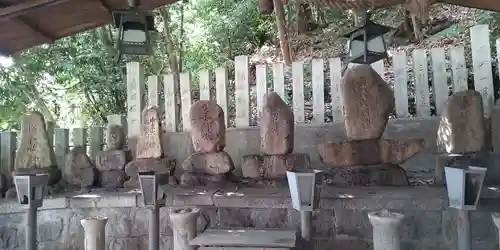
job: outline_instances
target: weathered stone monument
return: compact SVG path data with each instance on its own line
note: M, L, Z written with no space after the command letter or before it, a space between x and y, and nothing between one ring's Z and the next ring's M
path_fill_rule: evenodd
M94 186L96 184L97 176L97 170L88 156L86 150L84 146L76 146L72 148L66 156L65 163L62 170L63 179L69 184L79 186L83 188Z
M465 166L485 166L488 158L494 159L486 152L487 148L487 133L484 115L482 98L479 92L470 89L454 93L449 97L444 108L441 116L437 134L437 145L438 153L436 165L436 181L441 184L444 182L444 166L456 167ZM485 182L490 181L487 179L497 179L496 177L490 176L494 178L486 178ZM495 130L494 123L491 130ZM495 138L492 139L495 145Z
M182 164L183 173L181 177L181 184L186 185L205 185L222 183L230 177L231 173L234 168L234 164L229 154L223 151L226 144L225 139L226 128L224 117L224 112L220 106L214 101L209 101L201 100L193 104L190 109L190 117L191 130L190 132L195 153L191 154Z
M310 168L310 160L308 154L297 153L293 153L294 145L294 116L292 111L277 93L271 92L264 95L264 102L260 124L260 133L261 149L262 155L248 155L243 157L242 170L242 175L244 178L257 179L265 179L270 180L286 177L286 171L300 169L298 168L306 169Z
M409 139L403 142L395 140L381 138L389 118L390 113L394 107L394 94L390 88L374 69L367 65L359 65L347 70L342 83L342 94L345 111L345 128L347 140L321 143L317 146L322 162L332 169L325 172L325 182L334 185L361 186L380 185L387 185L402 186L409 185L405 171L399 165L422 150L424 146L424 139Z
M100 174L100 186L107 188L122 188L125 181L126 175L124 170L127 163L131 157L130 151L124 149L125 143L125 135L122 126L114 125L107 128L106 145L107 145L105 150L99 153L96 159L96 166Z
M19 148L16 154L13 176L17 174L39 174L43 173L49 175L49 185L54 185L61 179L61 173L58 168L54 151L46 129L46 125L43 115L39 112L33 112L24 116L21 125L21 140ZM11 187L7 192L6 197L15 197L16 195L15 187Z
M176 164L175 159L163 156L163 149L161 141L161 135L159 113L156 107L146 109L142 112L141 133L137 141L136 150L136 159L128 163L125 167L125 173L129 178L124 185L126 187L139 187L138 174L140 172L153 171L156 173L166 173L173 174Z

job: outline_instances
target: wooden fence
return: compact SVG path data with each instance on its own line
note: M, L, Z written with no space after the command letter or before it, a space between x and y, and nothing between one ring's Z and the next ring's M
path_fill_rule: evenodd
M145 107L146 102L144 98L148 99L147 106L161 106L165 113L167 131L189 131L187 119L190 105L195 101L192 94L193 89L199 90L199 99L215 99L225 112L227 121L233 115L235 127L246 127L251 125L251 108L260 110L265 92L271 89L283 97L288 95L285 80L285 67L280 63L269 65L255 65L255 83L252 79L249 68L249 59L246 55L235 57L234 82L228 79L228 71L224 68L199 71L199 80L196 84L189 73L181 73L178 79L173 75L153 76L144 77L142 66L136 62L127 63L128 115L128 136L136 136L139 132L141 110ZM401 118L410 116L408 96L414 97L415 116L423 118L431 116L431 105L437 115L441 114L446 100L450 92L460 91L468 88L468 70L466 66L463 46L449 49L449 60L447 60L445 48L420 49L414 50L410 56L402 52L392 55L394 79L392 86L395 94L396 103L395 116ZM325 123L325 105L331 106L332 121L341 121L343 109L340 91L341 75L341 58L332 58L327 60L319 59L312 60L310 67L311 71L312 109L312 123ZM471 45L474 82L474 88L483 96L485 113L488 117L494 103L494 98L490 33L488 25L478 25L470 28ZM292 98L291 102L297 123L305 123L305 93L304 70L304 62L293 62L292 67L291 82ZM384 76L384 65L381 61L372 65L377 72ZM331 103L325 103L325 91L330 88ZM163 84L164 103L160 103L160 91ZM451 69L452 81L448 84L448 74L447 69ZM409 67L413 68L413 80L407 71ZM229 103L234 103L236 109L233 114ZM498 39L496 48L500 52L500 39ZM429 70L432 75L432 83L429 82ZM212 73L216 74L213 82ZM215 94L211 91L215 86ZM414 82L411 87L408 82ZM272 72L272 77L267 76ZM181 124L180 129L176 124ZM229 102L228 98L234 99Z

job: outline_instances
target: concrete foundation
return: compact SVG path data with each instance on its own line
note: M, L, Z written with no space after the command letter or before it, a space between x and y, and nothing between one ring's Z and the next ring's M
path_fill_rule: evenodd
M188 243L197 236L197 220L200 214L200 209L196 208L186 208L184 209L174 209L169 213L169 217L172 224L173 236L173 250L195 250L198 248L196 246L192 246Z
M404 217L402 214L381 210L383 211L372 212L367 215L373 227L373 244L374 250L400 250L401 246L399 232L399 227Z
M84 250L106 250L105 231L106 224L108 219L104 217L102 218L92 218L80 220L85 232L84 235Z

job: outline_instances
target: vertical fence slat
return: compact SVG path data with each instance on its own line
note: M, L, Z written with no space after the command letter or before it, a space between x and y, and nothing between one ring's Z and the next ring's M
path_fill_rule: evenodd
M277 63L273 64L273 91L277 93L286 103L287 100L285 94L284 72L284 64L282 63Z
M494 103L494 94L492 70L491 60L490 33L488 25L476 25L470 28L471 45L472 55L474 82L475 90L479 92L482 96L484 113L486 117L490 116Z
M164 94L165 108L166 130L168 132L177 132L177 126L179 117L177 105L176 92L177 87L178 83L177 79L177 75L173 74L163 75L164 83Z
M54 121L46 121L46 129L48 137L49 143L49 144L53 146L54 144L54 133L55 125L56 125Z
M332 112L332 118L333 122L338 122L343 121L344 113L342 96L341 81L342 83L341 66L341 58L329 58L330 78L331 90Z
M433 94L435 102L437 115L439 116L441 115L448 97L448 81L445 62L445 52L444 48L432 48L431 51L431 55L433 74L433 89L434 93Z
M430 117L430 100L428 82L428 66L426 52L424 49L413 50L413 62L415 82L415 94L416 112L418 117Z
M257 109L259 113L260 114L262 110L264 98L264 96L267 92L267 65L263 64L264 65L256 65L256 91Z
M84 128L74 128L72 131L72 138L73 146L82 146L86 148L87 142L87 130Z
M384 62L385 61L381 60L371 64L371 66L383 79L385 74L385 69Z
M17 139L17 132L1 132L0 135L0 171L7 176L7 187L9 188L14 184L10 175L14 169L16 149Z
M127 76L126 74L127 90L127 98L128 110L127 114L128 124L128 137L131 138L136 137L140 135L141 113L143 109L143 105L144 81L144 69L142 65L138 62L130 62L126 64L126 68Z
M303 82L304 77L303 62L298 61L292 63L292 89L294 117L296 122L302 123L305 121L304 104L304 80Z
M457 92L468 89L468 71L466 65L464 54L464 47L454 47L450 49L450 59L452 71L453 81L453 92Z
M324 61L321 59L312 60L311 66L312 68L312 77L313 99L313 123L320 124L324 123L325 112L324 99Z
M224 112L225 123L228 128L229 126L229 120L228 99L227 91L228 83L228 78L227 69L225 68L217 68L216 70L215 68L216 80L216 99L219 106L221 107Z
M211 81L212 77L211 75L211 71L207 70L201 70L199 74L199 80L200 96L200 100L211 100Z
M90 128L90 140L89 145L90 143L89 151L90 149L89 155L91 159L95 162L97 156L102 149L103 141L103 127L94 127Z
M408 81L408 77L406 69L407 65L407 57L405 52L398 52L393 55L393 68L395 76L394 77L394 85L395 105L396 113L397 117L401 118L409 116L408 107L408 87L407 83Z
M160 83L159 78L158 76L148 76L147 82L148 86L148 101L149 107L160 107L160 102L159 87Z
M190 75L189 73L181 73L179 79L181 98L181 103L183 131L189 131L190 129L190 124L189 117L190 109L192 102L191 94Z
M65 163L65 159L69 149L69 129L61 128L56 128L54 134L54 139L55 143L54 148L55 153L57 162L59 167L63 167Z
M235 122L236 127L244 127L249 126L250 116L249 76L249 61L248 56L237 56L235 59L235 107L236 111Z

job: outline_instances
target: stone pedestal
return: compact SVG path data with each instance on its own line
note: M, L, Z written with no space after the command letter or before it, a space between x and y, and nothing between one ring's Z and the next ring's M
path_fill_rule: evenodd
M196 208L187 208L183 209L176 209L172 210L169 214L170 220L172 224L174 250L196 250L197 246L191 246L189 243L192 239L196 237L197 229L197 220L200 214L200 209Z
M106 250L105 241L105 228L108 218L89 218L81 220L81 223L84 229L84 250Z
M401 223L404 217L402 214L386 211L388 210L381 210L383 211L372 212L368 214L369 220L373 227L373 242L374 250L401 250L399 232L398 228Z
M349 187L352 186L409 186L409 182L406 173L403 168L397 165L385 164L378 165L370 165L339 167L333 168L323 172L324 178L324 183L328 185Z

